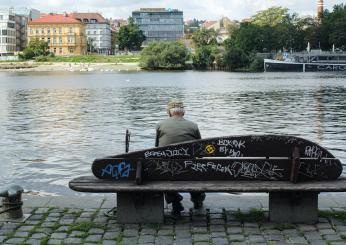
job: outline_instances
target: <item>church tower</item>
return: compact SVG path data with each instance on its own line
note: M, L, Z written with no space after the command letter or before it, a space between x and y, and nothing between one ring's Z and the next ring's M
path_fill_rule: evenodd
M317 3L317 17L320 21L323 15L324 8L324 4L323 0L318 0Z

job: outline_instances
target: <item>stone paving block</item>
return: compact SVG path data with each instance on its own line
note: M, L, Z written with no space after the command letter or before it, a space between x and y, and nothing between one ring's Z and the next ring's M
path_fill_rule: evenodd
M315 240L321 240L322 238L321 234L319 232L315 231L311 232L305 232L304 235L306 239L310 241Z
M194 245L211 245L209 244L211 243L202 241L200 242L194 242Z
M231 234L233 235L229 235L228 237L230 241L235 242L240 241L238 242L243 241L245 240L245 236L241 234Z
M126 237L137 237L138 235L138 229L127 229L123 231L123 236Z
M262 231L264 233L262 234L271 235L276 235L281 234L281 231L279 230L274 229L271 229Z
M140 235L153 235L157 234L157 230L152 228L143 228L140 233L142 234Z
M40 223L40 221L38 220L28 220L24 223L29 226L31 225L34 226Z
M345 245L346 244L343 240L343 242L329 242L328 245Z
M82 244L82 239L80 238L74 238L70 237L72 238L67 238L63 240L64 244Z
M85 236L86 233L81 231L72 231L70 235L67 237L73 238L77 238Z
M142 237L142 234L139 238L138 242L140 243L138 244L153 243L155 242L155 236L153 235L143 235Z
M41 245L41 240L31 239L29 239L25 241L25 245Z
M261 234L261 232L259 228L248 228L244 227L243 232L245 234L252 235Z
M5 236L0 236L0 243L4 241L7 237Z
M336 232L332 229L321 229L319 230L320 234L324 235L335 234Z
M191 237L190 239L188 238L184 238L180 239L176 239L176 245L192 245L193 243Z
M222 238L227 237L227 235L225 231L223 232L211 232L210 235L212 238Z
M63 239L67 238L67 233L52 233L50 237L52 239ZM76 234L78 235L81 233Z
M316 224L316 227L321 230L322 229L332 229L332 225L329 223L320 223Z
M317 227L313 225L301 224L297 226L298 229L305 232L306 231L313 231L317 230Z
M181 238L191 238L192 236L192 235L189 231L185 230L186 231L182 230L179 230L175 232L176 235L175 236L180 239Z
M173 244L173 237L167 236L157 236L155 242L157 244Z
M265 242L265 240L263 236L261 235L250 235L249 234L248 239L251 243L261 242Z
M25 225L20 227L16 230L19 231L24 231L22 232L26 231L30 231L34 229L35 227L36 226L29 225Z
M69 230L69 226L61 226L55 231L60 232L67 232Z
M173 230L160 230L157 232L158 236L172 236L173 234Z
M44 233L49 234L53 232L54 231L50 228L36 228L35 231L37 233Z
M46 237L48 237L48 235L44 233L33 233L31 237L33 239L42 239Z
M90 235L85 238L85 241L88 242L95 242L95 243L101 240L102 239L102 235L98 235L100 234L96 235Z
M227 222L223 219L213 219L209 221L210 224L215 225L223 225Z
M119 235L119 232L114 232L108 231L110 232L105 232L103 236L103 239L108 240L112 239L116 239Z
M138 240L138 238L136 237L124 237L121 242L120 244L128 245L137 244Z
M29 236L29 232L23 232L19 231L18 233L18 231L14 233L13 237L21 237L25 238Z
M225 238L212 238L212 244L215 245L228 245L229 243L227 239Z
M49 208L37 208L39 209L35 209L37 210L33 213L38 214L44 214L48 212L49 210Z
M63 225L69 225L73 223L74 223L74 219L61 219L58 223L58 224Z
M264 238L269 241L284 241L285 239L285 237L283 235L279 234L272 234L270 235L264 235Z
M63 243L63 240L51 239L48 241L48 245L59 245Z
M203 233L208 233L208 227L192 227L192 233L197 234L195 233L200 233L205 234Z
M49 227L54 227L58 224L55 222L43 222L41 225L41 227L45 228L46 227L51 228Z
M298 243L303 244L307 244L308 242L304 237L300 236L290 236L289 238L290 242L300 244Z
M92 228L87 232L90 234L104 234L105 230L104 229L96 228Z
M6 244L18 244L22 243L27 239L23 238L11 238L7 240L6 239Z
M228 227L227 229L227 233L229 234L233 234L242 233L243 231L244 230L240 227Z
M104 245L115 245L116 243L116 241L112 240L103 240L101 244ZM125 245L125 243L121 243L124 244Z
M331 234L329 235L325 235L323 236L325 240L330 241L340 241L342 240L340 236L336 234Z
M210 235L208 234L193 234L192 238L194 242L203 241L209 241L210 239Z
M209 229L211 232L225 232L226 230L224 225L216 225L210 224Z
M233 242L230 244L235 245L247 245L249 244L245 241L241 242Z

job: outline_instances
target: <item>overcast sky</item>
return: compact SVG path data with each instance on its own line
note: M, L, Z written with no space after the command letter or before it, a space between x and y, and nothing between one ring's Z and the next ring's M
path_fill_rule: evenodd
M22 6L35 8L43 12L70 12L74 11L83 12L101 12L105 17L120 18L126 18L130 16L132 11L144 7L154 7L175 8L184 11L184 19L190 19L194 18L211 20L218 19L223 16L227 16L231 19L240 20L249 17L259 11L274 6L283 6L289 8L291 12L295 12L301 15L315 15L316 11L316 4L317 0L164 0L160 1L154 0L0 0L0 7L9 6L20 7ZM325 8L331 9L336 4L342 3L346 0L324 0L325 4Z

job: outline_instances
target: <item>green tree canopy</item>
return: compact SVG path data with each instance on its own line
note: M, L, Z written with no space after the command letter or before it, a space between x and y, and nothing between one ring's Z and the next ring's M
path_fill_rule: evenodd
M30 59L41 56L47 56L49 53L49 47L47 42L43 40L37 38L32 40L31 40L27 46L23 51L23 53L19 56L24 59Z
M121 50L140 50L142 44L145 39L145 37L142 31L137 24L135 24L132 18L129 18L129 24L125 26L120 27L119 32L117 38L120 51Z
M185 67L185 63L187 59L188 55L188 51L186 47L182 43L178 42L154 42L149 44L150 45L142 50L141 55L141 66L145 69L180 69Z
M218 33L213 29L208 30L204 28L201 28L193 34L192 39L194 44L196 48L208 45L216 45L217 43L217 37Z
M283 22L285 18L288 14L288 8L278 7L271 7L271 8L261 11L254 15L251 19L251 23L261 26L275 26Z

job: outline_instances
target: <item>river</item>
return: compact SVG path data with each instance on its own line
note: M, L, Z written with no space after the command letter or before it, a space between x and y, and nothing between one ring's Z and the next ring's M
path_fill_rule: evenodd
M139 72L95 73L44 72L36 73L28 72L0 73L0 182L1 186L15 183L23 186L26 190L55 195L78 195L67 187L68 181L77 176L92 174L90 168L93 159L124 152L125 129L130 129L131 135L130 151L154 146L155 123L166 117L165 106L170 99L177 98L183 100L186 106L186 118L198 123L203 138L220 136L258 134L289 134L309 139L318 143L329 150L346 164L346 74L338 73L240 73L183 71L181 72Z

